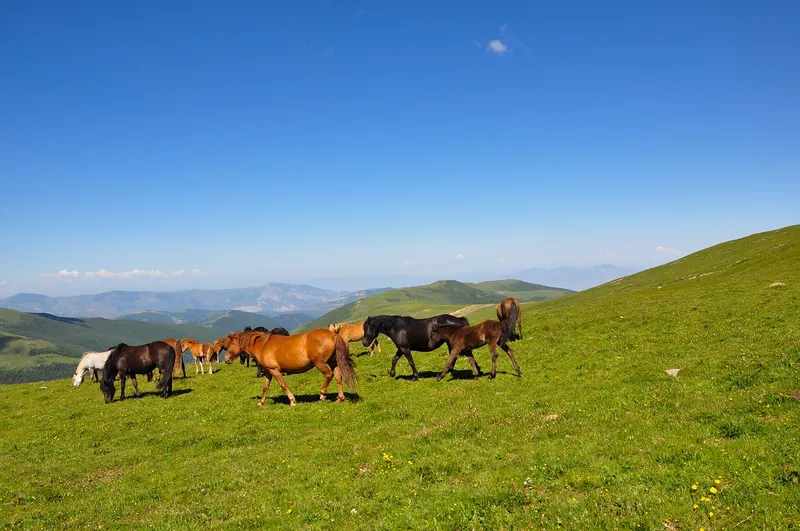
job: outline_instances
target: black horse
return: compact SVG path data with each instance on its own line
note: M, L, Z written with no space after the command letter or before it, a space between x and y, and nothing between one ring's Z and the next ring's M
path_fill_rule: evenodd
M395 369L397 361L404 355L408 361L413 372L411 380L416 381L420 376L417 370L411 354L412 351L427 352L433 351L445 343L446 339L440 336L435 340L431 337L434 327L441 327L450 326L454 327L469 326L468 318L454 316L447 314L443 314L424 319L418 319L406 316L387 315L371 316L364 321L364 337L361 343L367 348L381 332L390 338L398 349L392 361L390 376L395 378ZM463 354L474 359L471 351L463 351Z
M265 332L277 335L289 336L290 334L284 327L277 327L269 330L262 326L257 327L254 329L248 326L243 331L256 331ZM246 362L248 369L250 366L250 356L242 351L239 356L240 364L245 364ZM253 359L257 366L257 371L256 376L257 378L266 376L266 372L257 360Z
M126 377L130 377L133 383L136 397L140 396L136 378L136 374L147 374L158 368L161 376L156 388L162 389L161 398L168 398L172 391L173 368L176 354L174 348L163 341L157 341L138 346L131 346L121 343L113 349L104 366L102 380L100 384L106 403L113 401L115 391L114 380L119 373L121 384L121 390L120 401L125 399L125 391Z

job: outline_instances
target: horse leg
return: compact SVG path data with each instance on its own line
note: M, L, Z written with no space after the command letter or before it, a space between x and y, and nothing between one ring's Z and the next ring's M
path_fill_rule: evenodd
M213 367L211 357L211 355L209 355L206 359L209 369L209 373L210 375L213 374Z
M197 359L193 357L194 364L195 368L195 374L197 375L199 371L198 370L198 364Z
M498 354L496 348L497 343L490 343L489 346L491 352L492 366L490 377L490 379L494 379L496 376L496 365Z
M201 357L202 358L197 358L198 361L200 366L200 370L201 374L205 374L204 369L203 362L203 358Z
M466 350L468 351L464 351L464 354L468 359L472 367L473 376L476 380L481 374L481 370L471 350Z
M520 367L517 362L514 356L513 351L507 344L503 343L504 344L500 344L501 348L505 351L511 360L514 367L517 373L518 377L522 378Z
M263 387L263 391L261 399L258 405L263 407L269 389L272 378L272 373L266 373Z
M136 375L132 373L130 377L133 384L136 398L139 398L141 395L138 389L138 384L137 382Z
M450 354L439 376L437 377L437 381L441 381L446 375L453 367L456 359L460 351L457 347L456 349L451 350Z
M320 390L320 401L326 401L326 393L329 385L334 376L334 372L327 363L321 363L316 366L325 377L323 384Z
M395 372L396 364L402 355L403 355L401 351L398 348L398 350L392 361L391 369L389 375L390 373L390 377L394 378L396 373Z
M407 350L404 354L408 361L410 365L412 370L412 374L411 381L417 381L420 376L416 368L411 354L411 350Z
M125 390L126 380L127 376L125 372L120 372L119 377L120 375L120 386L121 388L120 401L124 400L125 394Z
M279 368L270 368L269 371L272 375L278 382L285 394L288 396L291 406L296 406L296 400L294 396L288 388L286 384Z
M338 391L336 403L342 402L345 398L343 391L343 381L340 368L338 366L334 368L334 376L337 382L337 389Z

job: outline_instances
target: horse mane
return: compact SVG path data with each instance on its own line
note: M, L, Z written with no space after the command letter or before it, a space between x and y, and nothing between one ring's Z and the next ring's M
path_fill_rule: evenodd
M383 330L390 329L402 326L408 321L409 317L396 315L379 315L375 316L369 316L367 319L373 327L374 325L376 330Z
M105 387L106 388L113 385L113 380L111 376L111 368L116 362L119 356L120 350L123 347L127 347L126 343L119 343L116 347L112 347L111 351L105 362L103 369L103 377L101 381L101 388Z

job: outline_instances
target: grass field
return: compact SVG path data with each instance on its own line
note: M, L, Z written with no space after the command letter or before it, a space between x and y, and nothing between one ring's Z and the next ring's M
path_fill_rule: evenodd
M523 371L523 380L513 376L509 360L501 353L498 378L472 381L466 360L458 360L454 376L437 383L434 376L444 363L446 350L413 355L424 379L410 383L408 365L401 360L396 381L386 376L393 351L383 337L383 353L370 358L359 345L352 345L360 381L357 393L342 404L316 402L321 376L317 371L286 377L300 403L293 409L274 383L265 407L255 406L262 383L240 365L223 366L214 375L175 381L176 396L164 401L153 395L105 405L96 384L73 389L68 381L5 386L0 397L0 523L4 528L179 529L206 527L241 529L353 528L358 529L606 528L677 529L786 529L800 525L800 360L800 227L796 226L730 242L591 290L525 306L525 338L512 344ZM484 371L490 366L485 347L475 354ZM666 369L681 369L676 379Z

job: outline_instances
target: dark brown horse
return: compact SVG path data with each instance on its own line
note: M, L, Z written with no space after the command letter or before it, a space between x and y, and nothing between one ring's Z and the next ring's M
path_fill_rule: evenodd
M225 362L229 363L238 356L240 352L245 352L253 357L268 371L264 381L263 392L259 405L264 405L272 378L276 379L287 396L292 406L296 406L296 399L286 385L282 373L291 374L303 373L315 366L326 377L320 390L320 400L325 400L329 383L335 376L338 388L337 403L344 400L342 381L346 382L351 389L355 388L356 376L353 361L350 356L347 343L338 335L323 329L315 329L304 333L291 336L284 336L252 330L229 333L224 344L226 349Z
M454 316L446 314L436 316L424 319L418 319L406 316L388 315L370 316L363 322L364 334L362 342L363 347L369 347L377 337L381 333L389 337L397 347L397 351L392 361L390 376L395 377L396 364L401 356L405 356L413 370L411 380L416 381L420 376L417 370L411 354L411 351L430 352L440 347L447 340L440 336L434 340L431 335L434 326L453 326L457 327L469 325L467 318ZM471 352L465 351L464 355L471 356Z
M175 349L161 340L138 346L129 346L123 343L114 348L106 361L100 386L107 404L113 400L115 392L114 380L119 373L121 385L121 391L120 400L124 400L125 392L126 377L130 377L133 383L136 397L140 396L136 378L136 374L146 374L158 368L161 376L156 388L162 389L161 398L168 398L172 390L173 370L175 362Z
M436 327L431 337L446 339L450 348L450 356L436 381L441 381L445 376L452 369L459 354L468 350L475 349L488 344L492 357L492 367L490 378L495 378L496 374L497 353L496 346L499 345L509 356L518 376L522 377L520 368L513 354L513 350L508 347L507 342L513 332L511 328L511 319L502 322L487 320L477 325L461 327ZM479 370L473 362L473 375L476 379L479 375Z
M512 317L512 309L517 317L511 322L511 335L509 339L510 340L522 339L522 315L520 303L516 298L506 298L497 305L496 312L498 320L502 322ZM515 326L518 330L518 333L514 332Z

